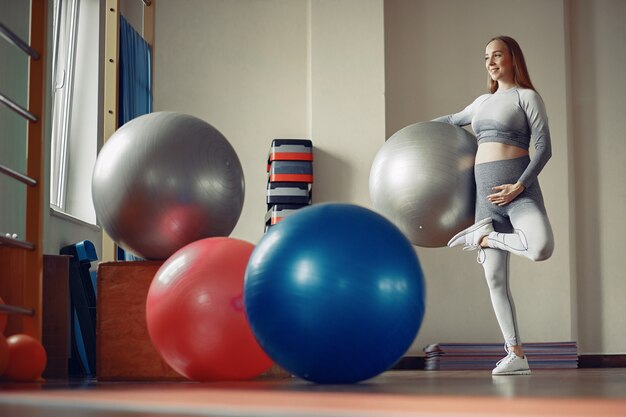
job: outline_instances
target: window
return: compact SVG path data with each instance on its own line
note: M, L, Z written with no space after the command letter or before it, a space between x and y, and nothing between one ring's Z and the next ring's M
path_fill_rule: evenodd
M99 0L53 0L52 128L51 147L51 174L50 203L54 209L92 224L96 224L96 216L91 197L91 174L96 160L99 128L99 102L98 98L99 84Z
M52 99L52 127L51 150L51 189L50 204L61 211L65 211L65 202L67 178L67 169L68 133L72 102L71 97L73 82L73 70L75 62L75 53L78 0L56 0L53 5L53 28Z

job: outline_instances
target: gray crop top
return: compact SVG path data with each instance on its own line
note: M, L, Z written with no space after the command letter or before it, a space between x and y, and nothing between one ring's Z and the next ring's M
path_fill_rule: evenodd
M499 90L492 94L483 94L461 112L440 117L432 120L462 126L471 125L479 144L489 142L497 142L515 146L523 149L528 150L532 136L535 152L533 158L518 181L527 187L534 181L552 155L550 133L544 104L539 94L532 89L513 88L506 90Z

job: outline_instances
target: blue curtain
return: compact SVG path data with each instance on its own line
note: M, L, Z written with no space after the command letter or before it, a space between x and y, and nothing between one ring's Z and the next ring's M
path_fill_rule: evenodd
M120 16L119 75L119 113L118 125L121 126L130 120L141 115L152 112L152 76L151 72L152 52L150 45L132 27L123 16Z
M120 16L119 59L119 84L118 123L119 127L138 116L152 112L152 76L151 72L152 52L150 45L134 29L123 16ZM117 260L138 260L142 259L124 251L118 245L117 254Z

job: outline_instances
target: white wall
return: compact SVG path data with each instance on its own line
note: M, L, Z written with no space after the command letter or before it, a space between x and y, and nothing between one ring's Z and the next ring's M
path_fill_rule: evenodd
M459 109L484 90L483 50L486 39L502 32L516 37L524 48L532 77L548 106L555 154L540 178L555 231L558 249L551 260L536 265L521 259L513 260L513 283L524 341L578 339L580 353L626 353L626 327L623 303L626 295L626 221L625 156L626 106L623 70L626 65L626 3L619 0L555 0L513 1L391 0L383 1L278 0L190 1L159 0L156 9L156 109L183 111L203 118L218 127L232 142L243 163L247 181L246 204L234 235L255 243L262 235L265 206L265 161L269 145L274 137L311 137L316 145L315 201L346 201L368 206L367 179L372 158L384 139L405 125ZM410 354L420 354L423 344L443 341L500 340L480 268L473 263L473 255L450 249L419 249L419 254L426 273L428 288L427 318ZM87 238L99 246L99 231L56 216L45 216L45 253L58 253L59 247ZM26 59L0 41L1 91L26 99L21 86ZM0 181L0 233L23 227L23 206L18 192ZM24 148L2 138L0 161L19 164ZM0 107L3 131L25 137L25 126L8 122L14 116ZM12 7L10 23L21 24L26 7L19 1L4 1L1 7ZM17 85L9 81L8 75L18 75ZM22 23L21 34L25 36L27 24Z
M264 228L267 153L273 138L307 138L307 10L305 1L237 1L233 2L196 0L184 2L160 1L155 10L155 78L154 99L155 111L170 110L194 115L208 122L221 131L234 147L242 163L246 184L245 202L239 222L232 235L255 243L262 235Z
M310 124L315 150L315 168L314 202L346 202L371 207L368 185L371 163L385 138L384 63L384 35L383 2L376 0L361 1L357 0L331 1L314 0L306 3L310 3L310 89L311 115Z
M459 111L486 91L487 76L484 66L484 48L490 38L503 33L513 37L522 45L533 82L543 96L549 114L554 156L540 176L540 181L555 234L556 248L551 260L538 263L515 257L511 261L512 292L516 302L521 336L524 341L564 341L573 339L570 291L569 200L568 189L561 186L568 181L568 143L565 71L564 11L561 1L482 1L462 2L454 0L387 1L385 5L386 38L387 136L408 124ZM420 249L418 251L426 273L428 291L426 320L414 346L416 351L428 343L450 341L489 341L498 342L502 339L490 302L481 267L475 261L476 254L449 249Z
M145 6L141 0L135 0L127 1L121 0L119 5L121 14L132 27L140 34L143 32L143 9Z
M232 236L255 242L263 235L267 176L265 171L268 151L273 138L311 138L315 146L314 201L350 201L368 205L367 177L373 155L384 138L384 82L382 1L313 1L273 0L269 1L191 1L187 2L159 1L156 11L155 109L179 111L200 117L218 128L233 145L243 165L246 182L246 197L242 214Z
M576 197L573 201L576 208L575 224L576 234L575 242L578 292L578 306L580 346L583 352L596 353L613 352L626 353L626 314L624 304L626 297L626 187L623 182L626 177L626 97L624 70L626 62L626 2L615 0L586 1L576 0L570 2L571 70L572 133L575 169L573 178Z
M505 33L517 38L524 50L534 83L544 98L550 118L554 155L540 178L556 239L556 251L549 261L537 263L515 258L512 263L513 287L524 341L578 340L581 353L626 353L622 301L624 297L624 209L624 142L619 139L624 127L624 87L618 72L624 65L624 5L618 1L529 0L524 2L509 0L386 0L356 1L305 0L159 1L156 8L155 109L185 112L203 118L218 128L233 144L243 164L247 187L244 209L233 236L255 242L262 236L265 201L265 160L271 140L278 137L311 137L316 148L314 197L318 201L344 201L369 206L367 183L371 161L385 138L407 124L459 110L485 90L484 47L489 37ZM419 354L426 343L449 341L501 341L501 337L491 308L480 266L474 263L474 254L448 249L419 249L428 284L427 315L422 329L409 354Z

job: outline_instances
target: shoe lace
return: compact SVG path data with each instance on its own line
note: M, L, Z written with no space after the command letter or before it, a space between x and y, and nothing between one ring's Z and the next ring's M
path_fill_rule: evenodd
M484 263L486 259L486 254L484 250L481 245L475 244L467 244L463 247L463 251L469 251L478 250L476 261L480 264Z
M496 363L496 367L505 362L510 362L510 361L515 354L514 352L510 350L508 344L504 343L504 348L507 353L507 355Z

